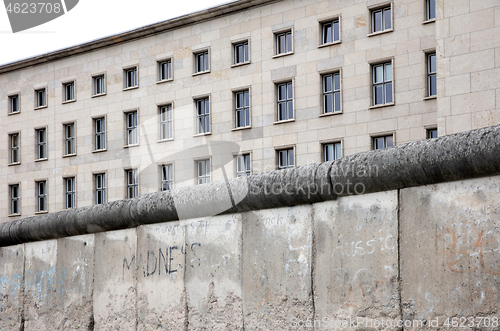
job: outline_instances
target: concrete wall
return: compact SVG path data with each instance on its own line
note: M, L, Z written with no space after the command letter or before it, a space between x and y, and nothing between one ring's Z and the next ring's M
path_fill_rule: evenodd
M319 320L315 330L328 329L333 321L352 319L359 324L346 327L352 330L366 326L364 318L395 323L401 319L425 321L428 328L437 318L440 326L450 317L498 317L500 302L500 206L500 175L368 194L341 197L333 201L140 226L136 228L18 245L0 248L1 301L0 330L207 330L308 330L307 321Z

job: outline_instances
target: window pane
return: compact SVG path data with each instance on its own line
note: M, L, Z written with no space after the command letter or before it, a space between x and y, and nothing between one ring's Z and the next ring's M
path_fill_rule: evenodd
M286 36L287 50L285 51L290 52L292 51L292 35L291 33L287 33Z
M382 12L380 11L376 11L378 12L374 12L373 17L374 22L373 23L374 32L381 31L382 29Z
M332 76L330 75L328 75L324 77L324 92L328 92L332 91Z
M384 30L390 29L391 27L391 9L389 8L384 10Z
M433 96L437 95L437 84L436 77L437 76L433 75L429 77L429 96Z
M385 85L385 103L391 103L393 102L392 93L392 83L388 83L386 84Z
M374 78L374 83L379 83L383 82L383 66L381 65L374 67L374 75L373 80Z
M323 43L328 43L332 42L332 27L330 23L327 23L323 25Z
M324 111L325 113L329 113L333 111L333 95L331 94L328 94L324 95Z
M324 161L332 161L333 159L333 145L331 144L326 144L328 145L324 145Z
M338 92L334 94L334 111L340 111L341 109L340 103L341 105L340 98L340 92L339 94Z
M292 99L293 97L293 90L292 83L288 83L287 86L287 97L288 99Z
M436 71L436 56L435 54L431 54L428 59L429 65L429 73L435 73Z
M427 11L428 15L427 19L435 19L435 0L427 0L427 4L428 6Z
M287 107L288 105L288 118L286 119L293 119L294 115L293 114L293 101L289 101Z
M244 60L245 62L249 61L249 46L247 42L244 46Z
M374 86L374 104L377 105L382 104L384 103L383 98L383 86L381 85L377 86Z
M335 91L339 91L340 89L340 76L339 74L335 74L334 77L334 89Z
M281 35L279 35L277 39L278 43L277 47L278 51L278 54L285 53L285 35L283 34Z
M336 21L332 24L334 24L334 41L336 41L340 40L340 30L339 21Z
M393 136L391 135L392 136L387 136L386 139L386 147L393 147Z
M387 82L392 81L392 64L387 64L383 67L385 67L385 81Z
M341 157L342 156L341 153L341 143L336 143L335 146L335 159L337 159Z
M293 149L289 149L291 150L288 150L288 166L294 166L294 154Z

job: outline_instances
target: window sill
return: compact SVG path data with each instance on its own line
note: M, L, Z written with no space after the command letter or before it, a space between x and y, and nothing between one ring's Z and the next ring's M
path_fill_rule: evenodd
M282 57L284 56L293 55L294 53L294 51L290 51L292 52L288 52L274 55L272 58L274 58L272 59Z
M424 101L437 99L437 95L432 95L434 96L428 96L423 99Z
M42 106L39 106L34 108L34 110L36 110L43 109L49 107L46 105Z
M172 141L174 141L174 138L166 138L168 139L163 139L157 140L157 143L167 142Z
M211 132L206 132L208 133L199 133L192 136L194 137L200 137L204 136L211 135Z
M192 76L196 76L205 74L210 73L210 70L204 70L206 71L197 72L193 73Z
M22 215L19 213L15 214L9 214L8 217L18 217Z
M20 111L15 111L17 112L10 112L9 111L8 116L20 114Z
M138 143L136 144L134 144L124 145L123 148L131 148L140 146L140 144Z
M39 162L46 161L49 159L47 158L42 158L40 159L35 159L34 162Z
M156 82L156 84L160 84L169 82L173 81L173 78L169 78L169 79L160 80Z
M63 101L62 104L65 104L72 103L76 102L76 99L72 99L72 100Z
M369 37L370 37L378 35L387 33L392 32L394 31L392 27L391 29L384 30L370 33L366 36Z
M49 212L47 211L40 211L33 213L36 215L46 214Z
M329 116L338 115L342 114L344 112L341 110L339 111L337 111L325 113L322 113L318 116L321 117L325 117Z
M232 131L238 131L250 129L253 127L250 124L249 126L239 127L237 127L230 130Z
M295 122L295 119L288 119L290 120L286 120L276 121L272 124L275 125L286 123Z
M336 41L328 43L318 45L318 48L328 47L331 46L341 44L341 42L343 41L340 40Z
M108 93L99 93L101 94L96 94L91 96L91 98L102 97L100 96L104 96Z
M382 104L378 105L371 106L367 109L374 109L386 107L393 106L396 104L393 102L391 103Z
M106 148L104 149L93 150L92 153L96 153L105 152L108 150Z
M22 163L20 162L15 162L13 163L9 163L8 166L14 166L19 165Z
M63 158L74 157L78 155L75 153L71 153L73 154L66 154L62 156Z
M422 22L423 25L431 23L435 23L436 21L435 17L434 19L432 19L426 20Z
M123 88L123 91L125 91L137 89L140 87L138 85L136 86L127 87Z
M239 67L243 66L248 65L252 62L248 61L246 62L239 63L233 64L232 63L231 68Z

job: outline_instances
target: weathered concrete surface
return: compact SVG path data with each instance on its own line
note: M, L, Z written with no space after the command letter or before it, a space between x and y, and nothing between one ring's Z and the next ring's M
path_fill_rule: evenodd
M184 280L186 267L185 254L187 247L185 240L185 228L176 222L142 226L137 229L137 307L138 323L137 330L184 330L187 325L187 316L185 286Z
M439 325L445 322L447 317L499 317L500 300L500 177L486 178L400 190L400 224L402 299L404 317L410 318L423 319L429 321L439 318Z
M395 321L400 318L398 274L398 204L397 191L391 191L357 196L345 197L332 202L317 203L313 206L314 224L314 262L313 266L315 305L315 320L321 320L323 329L332 329L332 320L357 320L357 318L388 319ZM346 327L342 329L357 329L365 326L361 319L356 328Z
M182 223L186 230L186 286L189 329L196 330L243 330L242 274L241 252L242 248L242 214L233 214L201 219L194 219Z
M295 207L250 212L243 214L243 294L244 318L245 328L261 330L282 330L290 328L293 317L304 320L313 318L313 302L311 282L312 248L312 227L311 206L299 206Z
M137 242L136 229L129 229L96 234L95 236L95 249L93 311L95 322L94 326L96 330L135 330L137 326L137 313L136 308L137 300L136 279L137 259L136 255L137 247Z
M24 245L18 245L2 248L0 248L0 330L19 330L22 323L23 318L24 280L23 282L24 272Z

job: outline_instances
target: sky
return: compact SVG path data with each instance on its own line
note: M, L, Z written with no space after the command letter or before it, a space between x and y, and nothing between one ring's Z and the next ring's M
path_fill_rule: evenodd
M182 1L150 0L80 0L78 5L64 15L42 25L13 34L3 1L0 2L0 45L2 45L0 52L0 65L80 44L169 19L215 6L223 3L232 2L228 0L186 0Z

